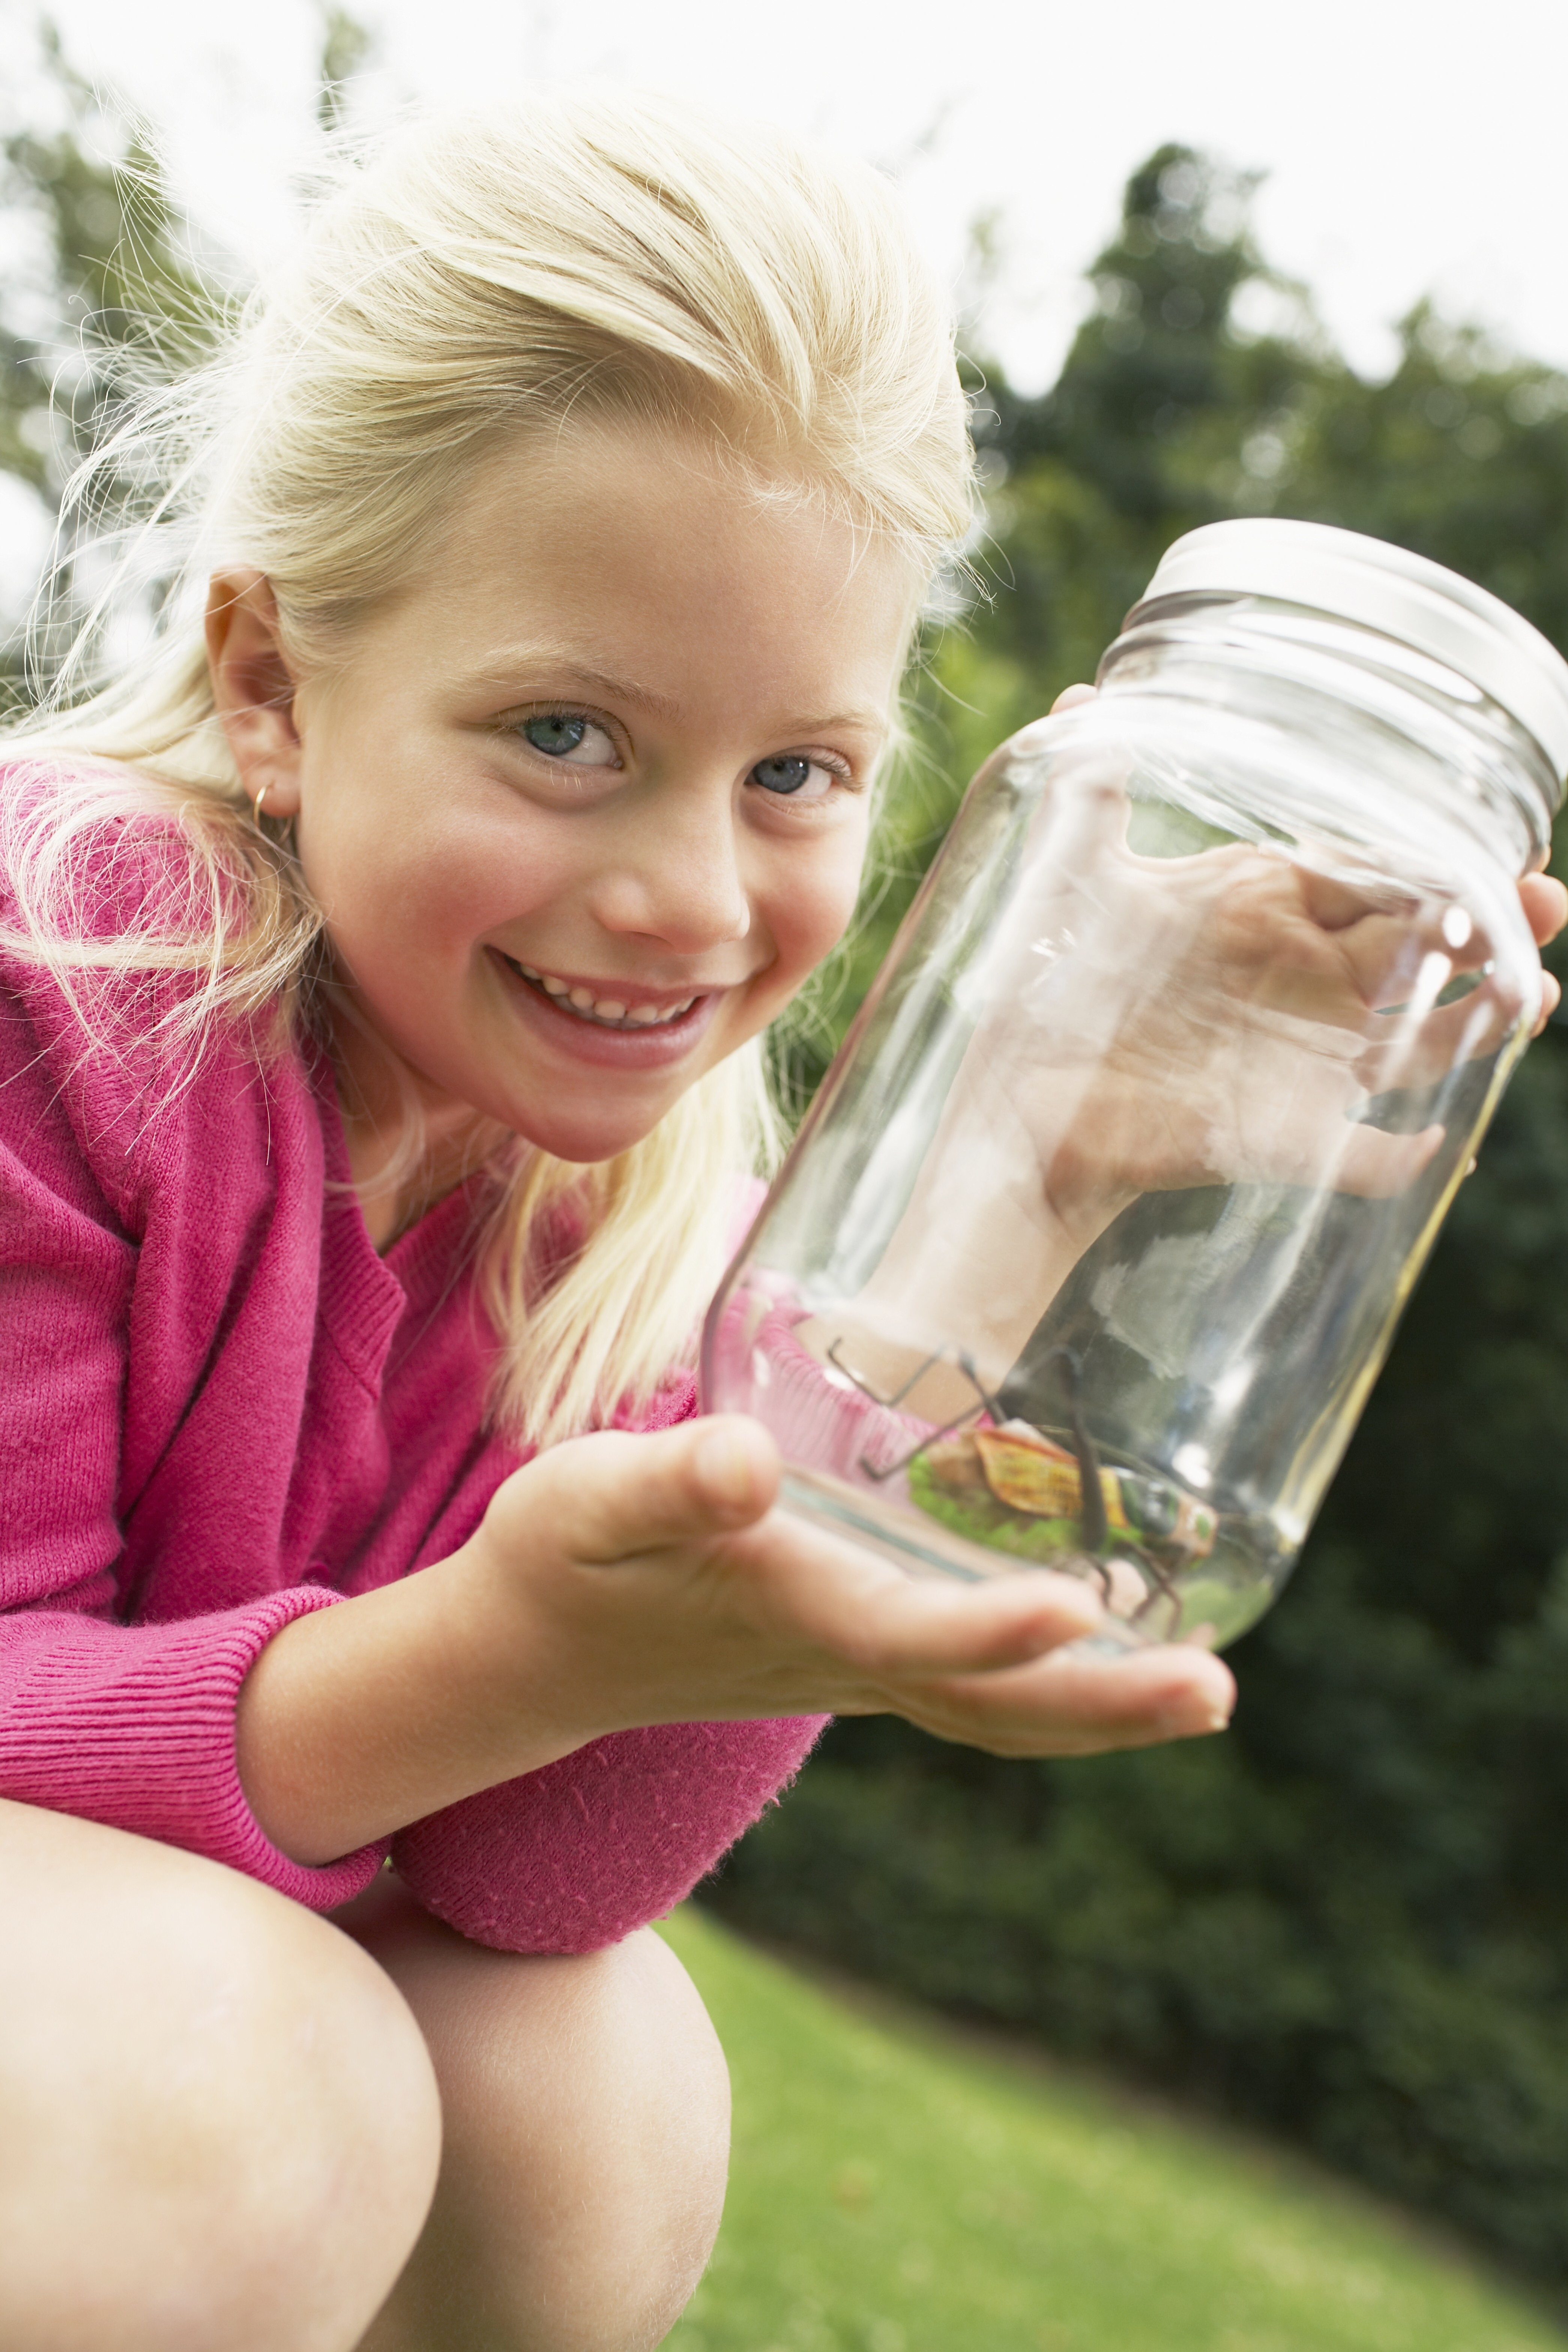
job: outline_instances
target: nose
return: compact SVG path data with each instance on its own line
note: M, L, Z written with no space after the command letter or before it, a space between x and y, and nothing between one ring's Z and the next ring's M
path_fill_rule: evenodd
M668 802L639 813L639 821L622 831L592 894L596 919L612 934L652 939L681 956L691 956L744 939L751 929L752 911L742 865L734 816L726 796L694 796L685 808L672 808Z

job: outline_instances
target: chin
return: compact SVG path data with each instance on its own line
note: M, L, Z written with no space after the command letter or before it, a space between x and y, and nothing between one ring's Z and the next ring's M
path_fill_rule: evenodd
M658 1114L640 1122L623 1119L613 1121L542 1119L531 1115L511 1121L515 1132L539 1151L567 1164L588 1166L613 1160L645 1140L673 1105L664 1105Z

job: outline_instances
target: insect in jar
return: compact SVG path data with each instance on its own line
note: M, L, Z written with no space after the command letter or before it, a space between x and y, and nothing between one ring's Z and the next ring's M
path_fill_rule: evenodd
M864 1458L859 1467L879 1482L902 1470L911 1502L969 1540L1026 1559L1093 1575L1115 1613L1137 1622L1163 1601L1174 1627L1182 1614L1174 1577L1214 1552L1220 1518L1214 1506L1168 1478L1142 1467L1101 1463L1081 1411L1081 1370L1075 1351L1061 1346L1042 1360L1040 1370L1054 1360L1060 1364L1070 1428L1060 1432L1010 1415L982 1382L967 1354L950 1359L975 1390L976 1404L957 1421L934 1431L894 1465L881 1467ZM928 1366L921 1366L894 1398L880 1397L832 1349L830 1359L862 1391L885 1407L897 1405Z

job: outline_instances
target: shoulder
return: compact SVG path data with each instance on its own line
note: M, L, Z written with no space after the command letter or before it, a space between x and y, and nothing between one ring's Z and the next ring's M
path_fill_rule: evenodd
M266 1015L237 1018L214 1000L225 935L244 928L247 872L172 790L118 762L13 751L0 760L0 1136L15 1123L9 1110L43 1085L89 1159L113 1176L110 1196L124 1199L151 1136L173 1123L211 1126L299 1055L278 1049L279 1024ZM33 1083L12 1085L26 1066Z
M111 760L18 749L0 749L0 950L26 964L52 947L125 945L133 954L178 940L194 943L213 927L212 882L220 876L232 891L245 887L241 861L222 852L216 832L201 821L195 796Z

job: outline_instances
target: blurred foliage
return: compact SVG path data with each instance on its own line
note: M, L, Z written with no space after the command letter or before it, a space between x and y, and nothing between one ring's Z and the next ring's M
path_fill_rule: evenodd
M148 128L76 69L47 19L39 26L37 86L18 74L0 100L0 223L6 233L7 264L0 287L0 472L25 485L65 525L55 554L57 628L31 649L45 676L82 611L80 585L71 575L81 541L142 520L162 487L139 478L133 446L95 481L90 500L79 515L66 493L79 462L110 436L130 398L171 381L210 352L238 291L233 258L207 246L172 193L163 159ZM340 5L323 5L316 118L325 138L341 130L348 86L374 56L374 37ZM0 705L22 694L23 646L17 634L0 647ZM156 604L157 580L139 582L138 592Z
M1067 1764L1016 1764L940 1745L893 1721L837 1726L795 1793L742 1848L710 1896L725 1913L963 2011L1034 2029L1059 2047L1111 2060L1302 2138L1326 2158L1453 2220L1543 2274L1568 2274L1568 1030L1558 1021L1531 1050L1451 1216L1289 1593L1233 1654L1242 1697L1233 1735L1206 1746ZM1093 268L1096 304L1051 390L1020 399L994 371L973 371L977 433L991 481L990 597L930 653L917 720L931 774L962 778L998 737L1087 676L1173 535L1226 514L1274 513L1320 519L1395 539L1496 589L1568 650L1568 382L1420 309L1405 321L1394 374L1364 383L1330 348L1303 294L1268 269L1247 229L1247 185L1183 149L1164 148L1131 181L1121 230ZM947 803L926 782L892 814L898 856L846 998L873 970Z
M879 966L973 772L1001 738L1042 713L1067 685L1093 677L1099 660L1172 539L1232 514L1273 513L1340 523L1393 540L1455 567L1503 595L1560 645L1568 645L1568 535L1553 528L1568 511L1568 379L1491 351L1482 337L1419 308L1401 325L1402 360L1387 382L1365 383L1333 351L1304 289L1268 267L1247 222L1254 181L1173 144L1159 150L1128 184L1121 229L1089 272L1095 301L1056 384L1037 399L1016 395L998 369L966 362L974 431L988 491L987 530L970 555L975 588L961 625L931 627L910 701L910 749L883 814L876 864L861 920L791 1045L798 1090L807 1098Z
M317 103L317 120L322 132L330 135L339 131L343 123L347 85L372 59L376 43L368 29L340 5L331 5L324 11Z
M207 351L226 301L212 255L202 255L169 192L160 159L142 129L121 114L67 60L56 32L46 24L39 41L53 121L47 126L8 121L0 138L0 210L16 259L0 291L0 469L16 477L58 514L76 466L112 428L118 406L131 392L173 376ZM113 468L101 478L82 525L89 530L137 519L145 493L130 468ZM0 675L14 683L21 668L21 646L14 640L0 656ZM68 593L74 524L57 554Z

